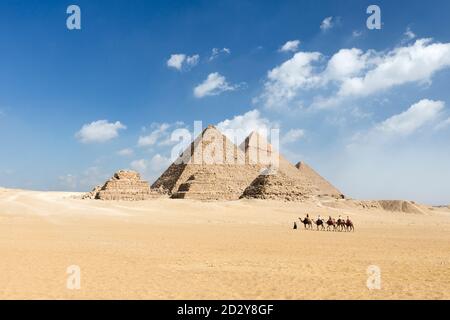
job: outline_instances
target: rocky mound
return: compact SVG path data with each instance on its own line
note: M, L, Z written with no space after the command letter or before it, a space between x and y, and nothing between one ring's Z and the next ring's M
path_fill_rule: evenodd
M422 214L424 213L419 207L416 203L408 201L398 200L381 200L377 201L383 210L397 212L409 213L416 214Z
M116 172L112 178L105 182L104 186L97 186L90 192L84 195L83 199L115 200L134 201L151 199L160 197L164 195L164 192L160 189L151 189L147 181L141 180L140 174L134 171L121 170Z
M398 212L410 214L427 214L429 209L425 206L417 204L411 201L395 200L360 200L346 199L346 200L322 202L322 204L328 207L343 209L350 209L383 210L393 212Z

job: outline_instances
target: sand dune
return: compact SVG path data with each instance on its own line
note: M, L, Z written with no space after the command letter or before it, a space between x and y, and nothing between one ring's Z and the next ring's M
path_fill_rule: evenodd
M257 200L245 200L226 202L201 202L190 200L157 199L139 202L109 202L73 199L74 194L0 189L0 298L39 299L57 298L70 299L112 298L139 299L301 299L305 298L318 299L450 299L450 209L420 206L421 215L365 208L345 200L325 203L291 203ZM356 225L356 232L350 233L292 230L292 222L307 212L324 216L350 215ZM366 269L370 264L381 267L382 290L368 290L366 286ZM66 268L72 264L81 267L81 290L66 289Z

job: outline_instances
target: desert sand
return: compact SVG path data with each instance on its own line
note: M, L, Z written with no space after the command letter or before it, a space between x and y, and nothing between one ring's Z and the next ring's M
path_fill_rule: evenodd
M364 209L346 200L339 200L332 203L312 203L253 200L206 202L191 200L157 199L136 202L81 200L73 197L81 194L0 189L0 298L5 299L450 299L450 210L446 208L423 208L421 213L390 212L378 208ZM292 229L293 221L307 213L324 216L350 215L355 225L356 232L319 232ZM381 290L368 290L366 269L369 265L378 265L381 270ZM68 290L66 268L71 265L78 265L81 269L81 289Z

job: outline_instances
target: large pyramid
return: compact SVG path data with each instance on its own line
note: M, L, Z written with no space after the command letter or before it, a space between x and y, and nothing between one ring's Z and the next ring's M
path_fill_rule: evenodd
M166 171L162 174L152 186L152 188L163 188L169 192L173 198L189 198L203 200L235 200L239 198L245 189L255 178L259 173L259 167L256 165L246 165L244 152L233 143L213 126L208 126Z
M296 164L296 167L304 177L310 180L319 190L320 196L330 196L336 198L344 198L344 195L336 188L308 165L304 162L300 162Z
M332 194L335 198L341 195L336 189L324 188L325 183L312 174L305 174L303 170L299 170L272 147L263 136L253 131L238 148L229 139L213 126L208 126L165 172L159 177L152 187L166 190L174 198L187 198L203 200L235 200L242 198L276 199L281 200L302 200L306 198Z
M147 181L141 180L140 174L134 171L119 170L121 171L116 172L112 178L105 182L104 186L99 186L95 188L89 193L83 196L84 199L115 200L121 200L132 201L152 199L162 196L164 194L161 190L151 189Z

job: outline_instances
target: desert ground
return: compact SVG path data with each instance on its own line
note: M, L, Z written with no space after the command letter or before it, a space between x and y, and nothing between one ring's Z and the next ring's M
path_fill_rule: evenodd
M360 208L345 200L332 204L248 200L224 202L204 202L189 200L159 199L135 202L85 200L75 199L80 194L0 189L0 299L450 299L450 210L446 208L427 208L420 214ZM302 224L298 230L292 230L293 222L307 213L324 216L349 215L355 224L356 232L342 232L304 231ZM367 267L376 264L381 270L381 290L369 290L366 285ZM81 286L79 290L67 289L67 267L78 264L81 271Z

